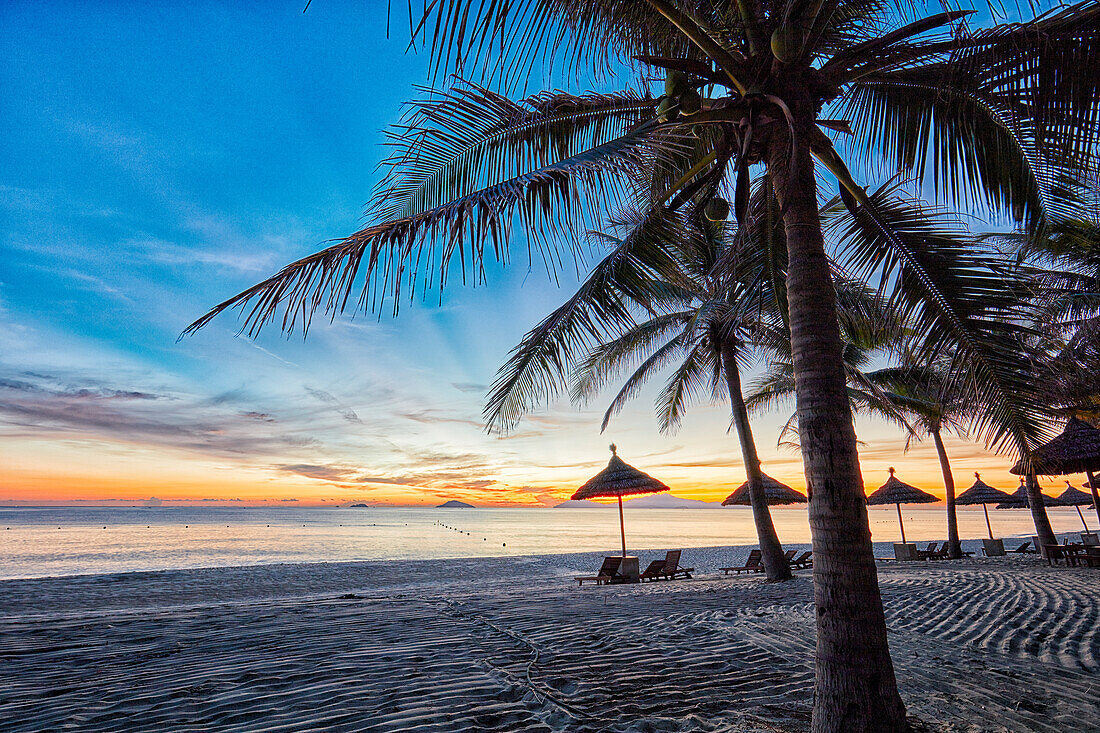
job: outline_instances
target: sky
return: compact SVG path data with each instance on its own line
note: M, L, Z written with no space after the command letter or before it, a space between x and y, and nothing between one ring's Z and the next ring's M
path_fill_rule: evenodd
M487 435L481 416L487 384L522 335L569 295L576 278L553 283L535 267L492 271L486 287L448 290L445 299L411 303L396 319L350 314L316 322L307 339L266 331L254 341L239 335L233 315L222 316L195 336L177 340L181 331L206 310L292 261L359 227L383 156L383 129L400 118L402 103L428 82L426 58L407 51L407 29L396 19L387 38L385 2L314 1L304 15L303 2L51 3L8 1L0 9L0 301L0 503L165 502L436 504L453 497L481 505L548 505L561 501L606 463L611 440L625 460L666 482L678 496L719 501L745 479L727 405L697 404L675 435L656 430L650 389L600 433L600 419L610 394L580 407L563 399L527 417L508 436ZM868 488L880 486L890 465L908 482L942 495L943 481L931 442L906 445L898 429L860 419L861 461ZM801 457L775 443L793 405L753 420L765 472L801 489ZM951 437L947 443L960 489L970 485L975 469L992 485L1012 489L1009 458L992 456L983 447Z

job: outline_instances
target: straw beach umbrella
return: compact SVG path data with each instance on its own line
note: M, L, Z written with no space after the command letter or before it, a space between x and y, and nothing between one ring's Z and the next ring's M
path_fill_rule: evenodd
M895 476L895 468L889 467L889 479L878 489L867 497L867 505L877 505L896 504L901 533L902 543L906 543L904 531L904 525L900 508L900 504L921 503L933 503L939 501L937 497L898 480Z
M1080 419L1071 417L1062 433L1031 453L1031 472L1037 475L1058 476L1084 472L1088 477L1088 485L1092 492L1092 503L1100 521L1100 497L1097 492L1100 484L1093 472L1100 471L1100 430ZM1022 460L1010 469L1013 474L1022 474L1026 472L1025 462Z
M797 503L806 503L808 500L806 496L766 474L762 474L762 480L768 505L781 505ZM741 505L751 505L749 490L749 485L747 481L742 484L722 502L722 506Z
M623 557L626 557L625 532L622 498L624 496L653 493L670 490L668 486L639 470L623 462L617 455L616 444L611 444L610 449L613 455L605 469L593 477L572 495L571 499L580 500L601 497L617 497L618 503Z
M1073 506L1077 511L1084 527L1085 533L1089 532L1086 522L1080 508L1082 506L1088 506L1093 504L1093 498L1088 494L1074 487L1066 480L1067 489L1057 497L1058 504L1065 506Z
M972 486L957 497L955 501L956 505L982 505L986 521L990 540L994 539L991 527L987 506L989 504L997 504L1012 500L1012 496L1006 492L993 488L981 480L979 472L975 472L976 481Z
M1008 495L1008 500L996 505L995 509L1005 509L1028 508L1030 504L1027 493L1025 479L1022 475L1020 478L1020 485L1017 490ZM1045 506L1058 506L1059 504L1055 498L1042 494Z

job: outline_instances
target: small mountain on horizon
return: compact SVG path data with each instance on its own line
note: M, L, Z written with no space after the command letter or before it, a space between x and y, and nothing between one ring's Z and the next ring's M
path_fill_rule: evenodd
M678 497L663 493L643 496L638 498L625 500L631 508L691 509L711 509L721 507L720 503Z
M355 503L357 504L353 504L349 505L349 508L369 508L369 505L364 503Z
M475 508L474 506L468 503L457 500L449 500L440 505L439 505L434 508Z
M569 499L551 507L556 509L561 508L606 508L612 505L588 500L575 500Z

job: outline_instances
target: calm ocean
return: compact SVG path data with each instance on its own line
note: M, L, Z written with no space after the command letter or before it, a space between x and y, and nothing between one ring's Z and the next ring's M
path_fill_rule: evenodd
M0 507L0 579L279 563L524 555L616 550L619 546L618 517L614 508L524 509L284 508L249 507L231 508ZM625 511L628 551L654 548L747 545L756 543L750 508L682 509L629 508ZM903 508L907 539L918 542L944 539L946 533L943 508ZM772 512L780 538L790 544L810 542L806 508L773 507ZM995 534L1002 537L1029 535L1034 531L1027 510L990 511ZM869 511L875 541L895 542L899 535L894 507ZM960 530L964 539L987 536L981 509L959 509ZM1081 523L1074 509L1048 509L1056 532L1080 531Z

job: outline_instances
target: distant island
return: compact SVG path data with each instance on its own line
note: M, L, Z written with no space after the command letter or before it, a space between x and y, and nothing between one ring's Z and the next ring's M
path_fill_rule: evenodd
M434 508L476 508L472 505L458 500L450 500L438 506Z
M368 504L362 503L357 503L355 504L349 505L350 508L368 508L369 506Z
M663 493L659 494L653 494L623 501L627 507L640 508L686 509L692 508L703 509L713 509L720 508L720 503L678 497Z

